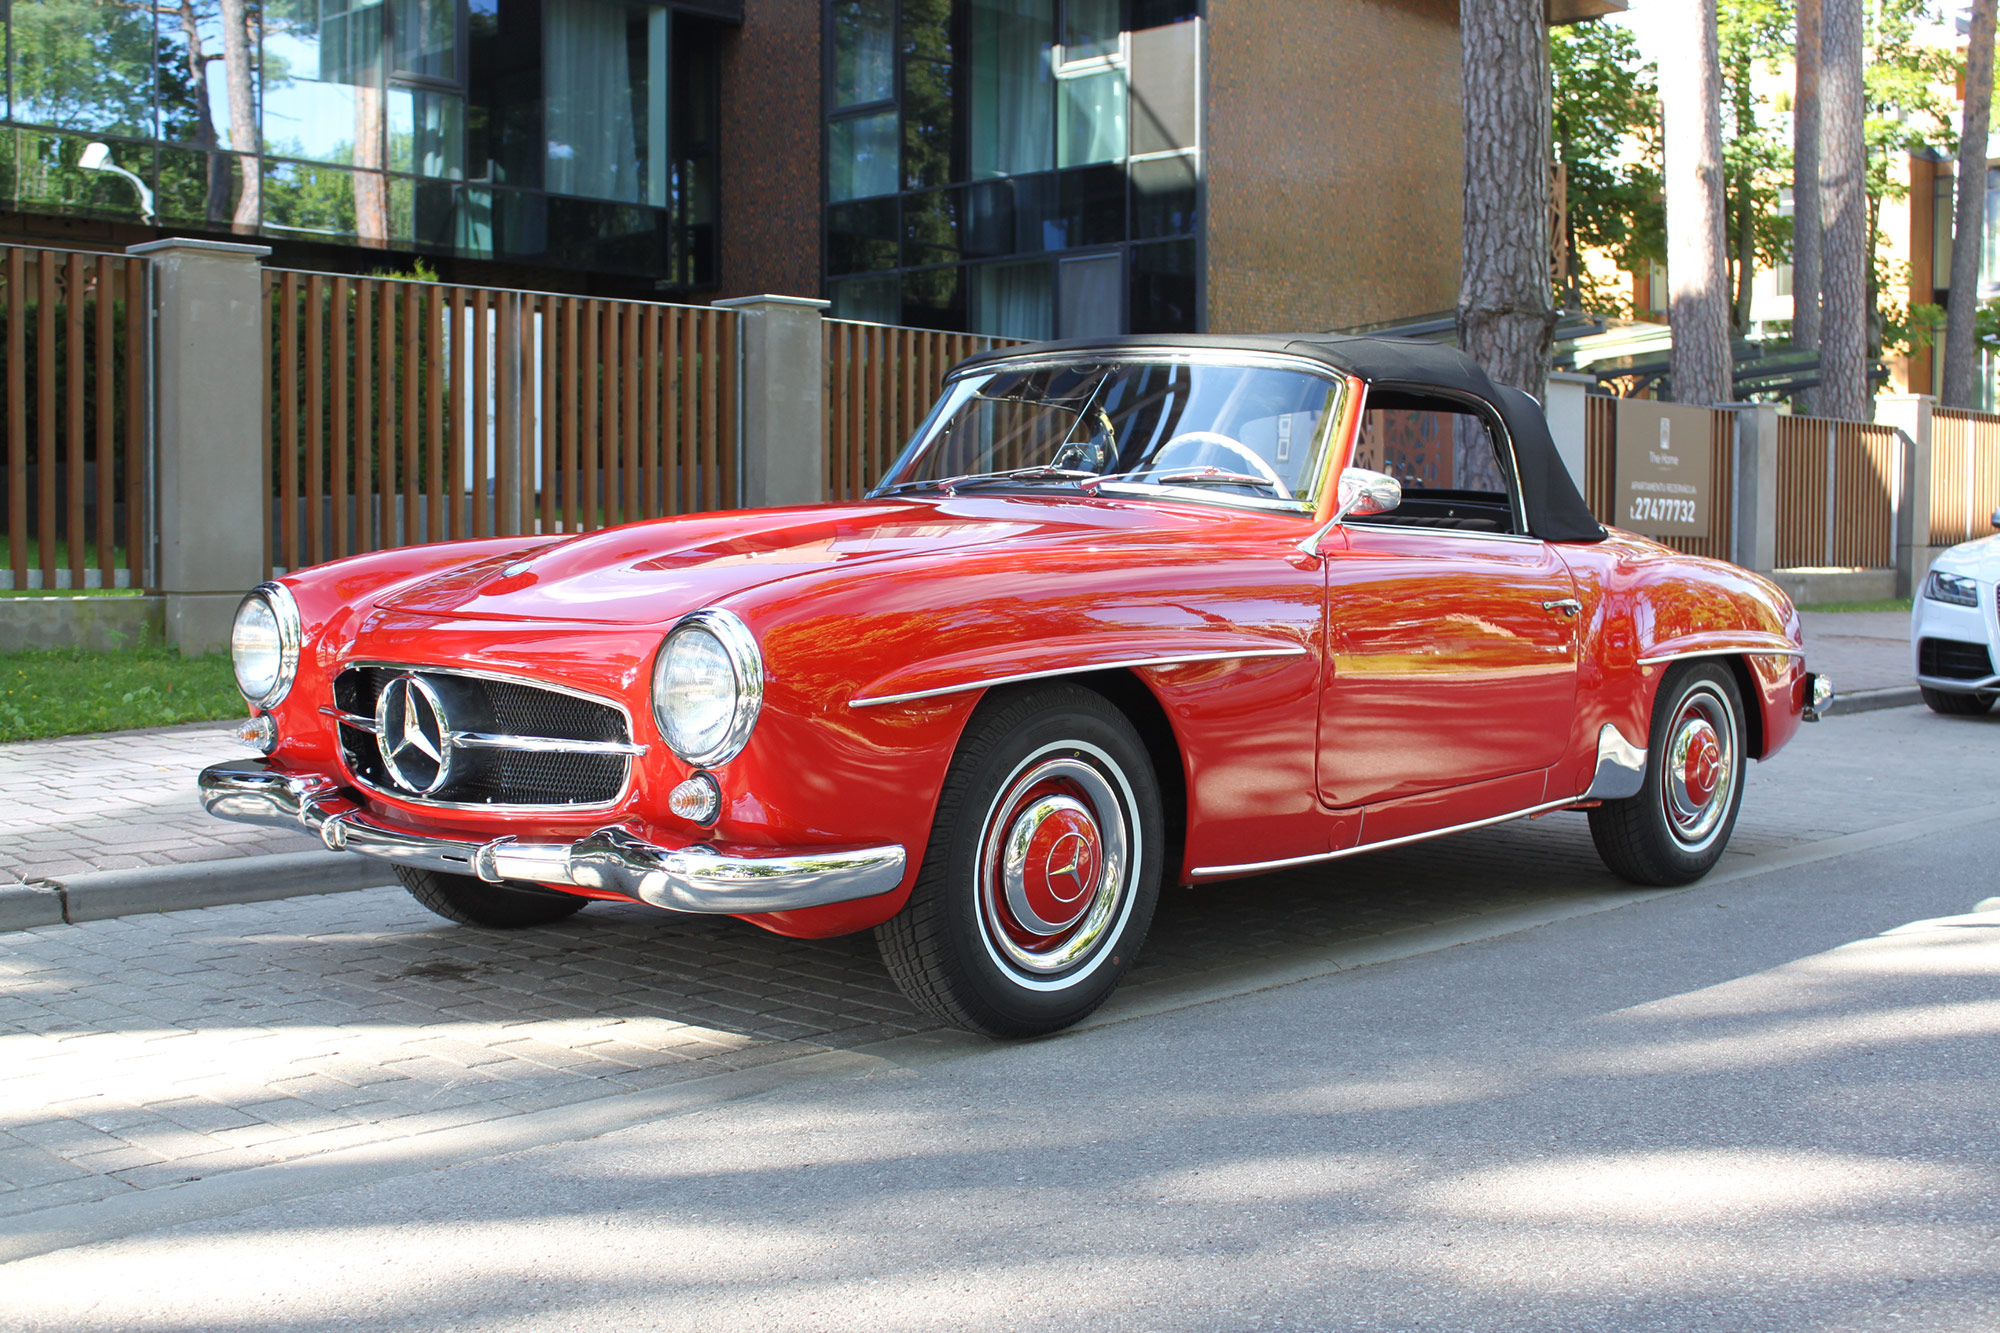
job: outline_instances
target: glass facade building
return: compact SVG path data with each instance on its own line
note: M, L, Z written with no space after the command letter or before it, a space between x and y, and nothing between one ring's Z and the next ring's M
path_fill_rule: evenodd
M119 0L0 0L5 69L0 137L0 199L17 212L70 214L153 223L166 228L545 266L651 280L653 287L699 289L715 282L718 167L717 40L739 3L654 4L616 0L182 0L176 5L135 5Z
M828 296L840 317L1032 339L1128 332L1189 332L1200 325L1199 228L1202 195L1201 44L1196 0L829 0L825 18L825 259Z

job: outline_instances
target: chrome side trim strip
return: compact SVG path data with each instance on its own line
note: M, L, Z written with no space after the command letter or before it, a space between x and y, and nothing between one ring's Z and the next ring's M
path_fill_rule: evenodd
M1728 647L1696 649L1639 658L1637 664L1641 666L1656 665L1681 660L1715 656L1779 656L1803 659L1806 655L1804 649L1788 647L1734 646Z
M898 703L1033 680L1053 678L1087 672L1187 664L1209 661L1308 655L1305 647L1293 646L1281 648L1240 650L1227 652L1168 656L1074 665L1046 670L968 681L930 689L850 700L849 707L856 708Z
M1528 807L1509 813L1439 829L1412 834L1335 851L1272 861L1196 868L1190 875L1195 879L1213 876L1255 873L1340 859L1368 852L1382 850L1481 828L1570 806L1588 798L1573 796Z
M301 827L319 836L329 849L352 851L397 864L475 876L489 882L514 881L585 888L619 894L668 910L710 914L750 914L804 909L893 892L903 880L908 857L902 846L722 850L704 845L675 848L656 846L613 824L572 843L522 843L509 836L485 841L435 837L380 823L347 797L331 777L280 773L264 759L213 764L199 775L200 796L208 812L236 821Z
M1591 800L1619 800L1637 795L1643 786L1648 755L1646 748L1629 743L1614 724L1606 723L1600 728L1597 761L1592 783L1582 799Z

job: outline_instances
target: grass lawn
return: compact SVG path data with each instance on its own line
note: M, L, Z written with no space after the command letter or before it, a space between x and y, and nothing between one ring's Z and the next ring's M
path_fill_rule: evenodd
M235 686L230 660L225 654L185 659L172 647L152 646L109 652L69 651L23 651L0 654L0 742L242 717L248 711Z
M1840 602L1814 604L1799 604L1796 609L1805 612L1893 612L1910 613L1913 604L1911 598L1872 600L1870 601Z

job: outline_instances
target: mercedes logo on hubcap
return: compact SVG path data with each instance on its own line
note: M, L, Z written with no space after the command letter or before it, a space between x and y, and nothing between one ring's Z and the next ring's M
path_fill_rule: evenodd
M389 777L398 786L417 795L430 795L445 785L451 771L450 727L442 700L432 684L413 674L404 674L390 681L377 700L376 713L378 749Z

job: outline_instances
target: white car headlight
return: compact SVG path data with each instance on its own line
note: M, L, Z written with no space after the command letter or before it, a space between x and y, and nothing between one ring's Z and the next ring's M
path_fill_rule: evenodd
M259 708L272 708L284 699L296 676L302 639L301 623L296 603L285 586L267 582L246 596L238 608L232 628L231 647L235 677L242 695Z
M1925 596L1929 599L1960 606L1978 606L1977 582L1971 577L1932 570L1929 575L1925 587Z
M708 767L725 763L744 749L761 708L764 684L761 654L754 637L739 618L725 610L707 609L686 615L668 634L657 655L653 679L653 710L663 737L678 757L693 766Z

